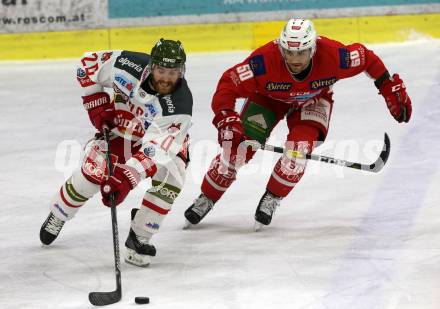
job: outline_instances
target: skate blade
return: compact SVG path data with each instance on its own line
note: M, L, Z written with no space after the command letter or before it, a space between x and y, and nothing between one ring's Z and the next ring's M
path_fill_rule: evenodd
M143 255L136 253L137 252L131 249L127 248L126 247L126 252L125 259L126 263L127 263L140 267L147 267L150 265L151 261L151 256L147 255Z
M264 226L263 224L257 221L255 221L254 224L254 232L258 232L262 230L263 230L263 226Z
M190 222L187 220L185 220L185 222L183 226L183 230L191 229L191 228L195 226L195 225Z

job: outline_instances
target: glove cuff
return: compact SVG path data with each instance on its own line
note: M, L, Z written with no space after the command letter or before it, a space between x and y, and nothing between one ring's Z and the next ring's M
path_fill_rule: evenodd
M386 80L390 80L390 75L388 71L385 71L374 83L376 87L376 88L380 90L381 87Z
M126 165L122 165L122 173L124 176L124 177L129 183L131 187L131 189L133 189L137 186L141 179L139 174L136 170L136 169L130 166Z
M83 100L83 104L84 108L88 111L97 107L110 103L110 96L105 92L99 92L87 96L83 96L82 98Z

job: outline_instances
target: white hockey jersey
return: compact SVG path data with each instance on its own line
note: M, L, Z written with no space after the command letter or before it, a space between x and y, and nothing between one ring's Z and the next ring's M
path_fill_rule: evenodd
M112 129L112 133L127 140L134 141L141 144L140 152L156 161L173 159L186 145L188 130L191 124L192 110L193 101L191 92L184 77L180 79L174 91L168 95L161 95L149 86L148 79L150 72L148 66L150 56L144 53L116 50L85 53L81 59L81 63L77 69L77 78L86 95L104 91L104 88L112 88L114 93L113 100L115 107L117 122L116 127ZM136 162L134 167L141 173L142 166Z

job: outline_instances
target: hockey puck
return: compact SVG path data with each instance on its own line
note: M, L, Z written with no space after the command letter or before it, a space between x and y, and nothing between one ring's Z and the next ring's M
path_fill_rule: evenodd
M135 297L135 303L138 304L148 304L149 302L149 297Z

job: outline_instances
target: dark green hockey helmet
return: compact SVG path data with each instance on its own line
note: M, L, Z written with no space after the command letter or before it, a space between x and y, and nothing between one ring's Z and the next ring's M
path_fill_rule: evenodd
M185 63L186 59L186 55L181 42L180 41L168 40L161 38L154 46L151 51L151 64L158 65L167 68L184 68Z

